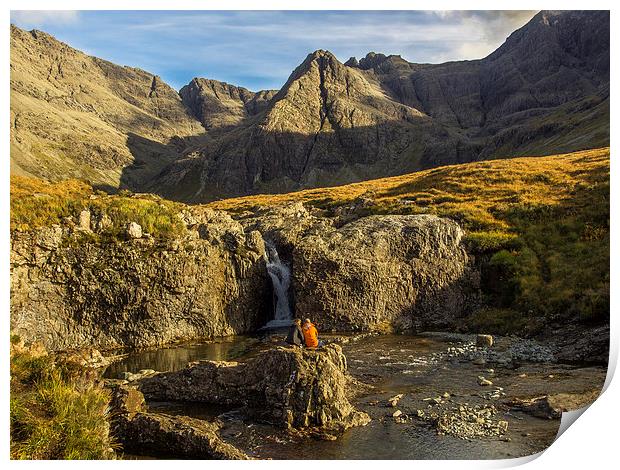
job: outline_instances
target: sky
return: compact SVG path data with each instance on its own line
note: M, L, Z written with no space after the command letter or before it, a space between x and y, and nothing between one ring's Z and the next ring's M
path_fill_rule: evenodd
M483 58L500 46L511 32L527 23L536 11L213 11L30 11L11 11L11 22L21 28L42 30L84 52L118 64L141 68L159 76L177 90L196 77L211 78L255 90L280 88L294 69L314 50L327 49L343 62L353 55L360 59L370 51L400 55L409 62L430 63Z

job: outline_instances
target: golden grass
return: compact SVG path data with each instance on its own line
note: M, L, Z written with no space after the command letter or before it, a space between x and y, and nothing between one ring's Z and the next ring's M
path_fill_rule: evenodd
M351 203L360 196L367 195L373 199L377 211L388 213L430 213L456 218L472 231L483 230L507 231L511 227L503 215L514 205L536 207L557 205L569 199L580 186L589 184L593 177L601 181L609 176L609 148L597 149L544 157L526 157L479 162L443 167L400 176L379 179L335 187L306 190L292 193L271 195L259 195L219 200L206 205L214 209L237 212L301 201L309 205L327 209Z
M111 219L111 225L103 231L103 235L120 236L129 222L135 222L141 225L144 231L156 237L166 238L177 236L183 232L184 226L177 215L182 205L171 201L167 201L152 195L135 195L122 191L117 195L96 194L88 184L75 180L67 180L54 183L49 183L36 179L18 176L11 176L11 230L20 230L24 231L61 222L64 217L73 217L75 221L83 209L89 209L94 219L104 213Z

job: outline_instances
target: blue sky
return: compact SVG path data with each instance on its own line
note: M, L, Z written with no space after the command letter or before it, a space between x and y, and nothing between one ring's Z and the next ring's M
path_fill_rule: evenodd
M536 12L529 11L227 11L11 11L11 22L25 29L40 29L85 52L119 64L138 67L160 76L177 90L195 77L211 78L242 86L252 90L280 88L293 70L311 52L317 49L328 49L344 62L351 56L362 57L370 51L401 55L408 61L436 63L454 60L483 58L498 47L512 31L526 23Z

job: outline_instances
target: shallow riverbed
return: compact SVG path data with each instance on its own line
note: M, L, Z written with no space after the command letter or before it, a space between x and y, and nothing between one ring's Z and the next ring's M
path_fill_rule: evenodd
M587 367L566 364L514 361L509 364L476 364L467 358L449 353L451 348L467 345L470 338L445 335L412 336L398 335L369 336L323 335L324 339L341 343L348 360L349 371L356 380L355 393L351 400L357 408L368 413L373 420L366 426L351 429L334 442L293 435L268 425L246 421L239 411L201 404L149 403L150 410L172 414L182 414L209 420L218 419L224 423L221 433L223 438L256 458L295 459L488 459L519 457L542 451L554 441L561 420L539 418L509 408L506 404L511 399L561 393L581 393L601 389L607 371L603 366ZM189 361L201 359L222 360L243 360L283 338L276 333L260 337L234 337L205 342L188 343L151 351L134 352L108 368L104 375L115 379L124 372L136 372L142 369L153 369L161 371L182 369ZM487 407L492 405L496 409L492 420L508 422L508 430L500 436L461 438L450 434L440 435L431 423L418 418L418 410L428 413L434 410L457 410L462 406ZM388 399L398 394L404 394L395 408L388 405ZM477 378L482 375L493 382L490 386L480 386ZM405 418L398 422L391 415L399 409Z

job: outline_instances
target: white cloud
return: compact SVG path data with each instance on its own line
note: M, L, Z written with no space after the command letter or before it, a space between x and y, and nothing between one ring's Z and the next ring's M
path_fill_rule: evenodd
M27 27L39 27L49 25L65 25L77 22L79 18L79 12L75 10L13 10L11 13L11 21Z

